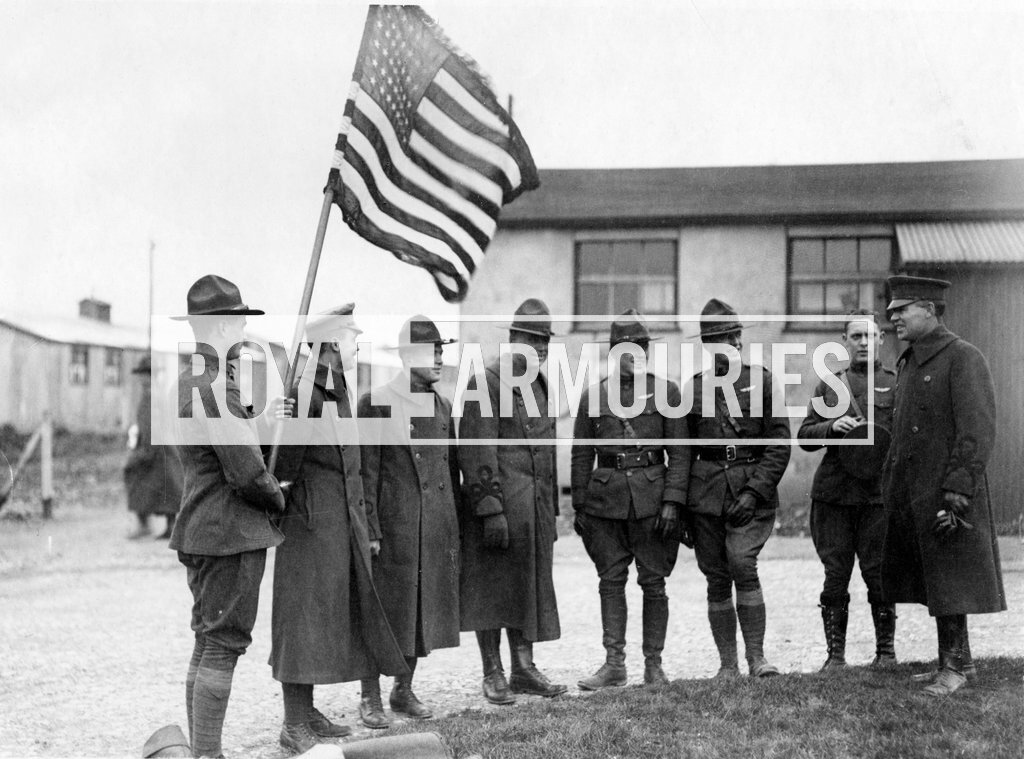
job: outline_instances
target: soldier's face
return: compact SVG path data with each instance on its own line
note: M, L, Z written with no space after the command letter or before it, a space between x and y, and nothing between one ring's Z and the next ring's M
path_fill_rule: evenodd
M549 342L550 340L548 337L531 333L515 331L510 331L510 343L525 345L533 348L536 353L539 366L543 365L547 358Z
M442 360L442 344L429 344L417 345L402 349L401 356L403 363L411 376L429 384L436 383L441 378Z
M247 321L245 316L222 318L217 328L226 345L229 346L229 354L225 357L229 360L233 360L238 358L240 354L240 343L245 340L245 329Z
M865 320L863 321L852 321L848 323L846 331L843 336L843 343L850 355L852 364L861 365L866 364L869 359L869 351L873 351L874 356L877 360L879 350L883 339L883 335L873 320Z
M933 330L936 324L936 318L934 314L934 305L925 301L916 301L912 303L890 311L890 320L895 327L897 338L905 341L912 342L926 335Z
M348 371L356 367L356 363L358 347L357 342L357 333L351 330L345 329L336 334L332 342L332 347L338 357L341 367L344 371Z
M626 352L621 355L619 361L619 368L622 375L627 377L646 373L647 369L647 364L650 353L649 342L639 342L634 344L642 349L643 353L643 357L639 359L630 352Z

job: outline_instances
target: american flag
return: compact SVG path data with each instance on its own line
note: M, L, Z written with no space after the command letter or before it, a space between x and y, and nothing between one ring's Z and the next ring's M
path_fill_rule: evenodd
M347 224L365 239L393 253L400 260L429 270L445 300L461 302L496 228L500 208L523 192L539 185L536 168L525 140L474 62L457 50L431 18L418 6L370 6L329 181Z

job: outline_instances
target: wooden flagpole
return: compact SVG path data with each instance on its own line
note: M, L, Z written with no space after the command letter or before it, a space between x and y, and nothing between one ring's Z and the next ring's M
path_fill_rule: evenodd
M305 328L321 254L334 197L333 183L329 183L324 193L324 198L320 217L295 326L291 346L291 358L284 385L285 398L289 394L297 372L299 357L299 347ZM267 465L268 471L272 473L276 466L283 429L279 422L275 427L273 442Z

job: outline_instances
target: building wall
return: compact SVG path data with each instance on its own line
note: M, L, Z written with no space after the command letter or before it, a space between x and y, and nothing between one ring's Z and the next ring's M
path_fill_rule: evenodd
M143 352L128 348L122 352L122 383L118 386L104 385L103 376L106 348L92 345L89 350L89 381L87 385L71 385L69 381L71 346L43 340L4 325L0 325L0 404L0 424L10 424L22 431L31 430L40 423L44 412L48 410L55 425L77 431L125 431L132 420L138 395L134 376L130 372Z
M993 511L996 520L1005 531L1024 516L1024 386L1020 380L1024 373L1024 332L1020 327L1024 322L1024 266L1006 267L973 267L919 269L920 274L943 277L953 282L948 294L945 322L950 329L979 348L988 360L995 386L997 407L997 442L988 467L988 473Z

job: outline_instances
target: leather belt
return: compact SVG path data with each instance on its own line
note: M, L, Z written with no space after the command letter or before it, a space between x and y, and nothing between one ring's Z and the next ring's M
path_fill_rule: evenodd
M597 458L599 467L605 467L621 469L637 468L664 464L664 457L662 451L631 451L614 454L599 454Z
M725 446L703 446L698 448L697 457L700 460L733 462L740 461L747 463L759 460L763 452L757 448L731 445Z

